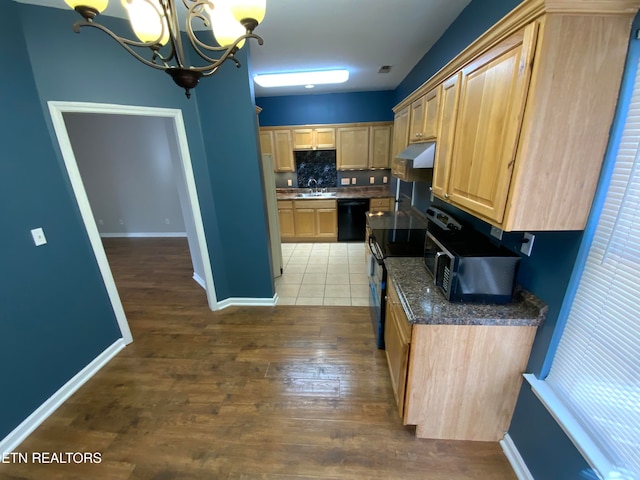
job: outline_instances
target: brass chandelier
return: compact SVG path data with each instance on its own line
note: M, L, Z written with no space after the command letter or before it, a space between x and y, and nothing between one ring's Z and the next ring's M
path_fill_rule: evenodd
M213 75L226 60L231 60L240 68L240 64L234 54L244 45L246 39L253 38L262 46L263 39L252 32L263 19L266 8L266 0L218 0L214 2L208 0L121 0L126 11L133 31L139 41L127 39L119 36L109 29L95 21L96 16L105 10L109 0L63 0L84 18L73 25L74 32L79 33L81 27L94 27L106 33L138 60L152 68L163 70L170 75L176 84L185 89L186 96L190 99L190 90L196 87L201 77ZM176 3L180 1L186 9L185 30L193 51L206 63L200 66L187 66ZM204 27L211 28L219 46L208 44L197 38L193 22L198 22Z

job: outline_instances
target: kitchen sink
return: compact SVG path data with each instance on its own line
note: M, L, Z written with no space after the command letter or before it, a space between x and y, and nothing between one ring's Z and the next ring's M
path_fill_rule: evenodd
M301 193L297 195L297 197L302 198L331 198L336 197L336 192L314 192L310 193Z

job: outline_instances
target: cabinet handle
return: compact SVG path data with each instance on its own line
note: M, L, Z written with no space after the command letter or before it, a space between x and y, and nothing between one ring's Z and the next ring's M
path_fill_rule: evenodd
M447 200L449 198L449 194L445 193L444 196Z

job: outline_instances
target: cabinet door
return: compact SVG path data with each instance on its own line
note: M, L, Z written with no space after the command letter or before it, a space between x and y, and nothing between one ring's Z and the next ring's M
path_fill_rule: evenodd
M294 220L293 210L291 201L278 201L278 212L280 227L280 233L281 239L291 238L295 237Z
M309 150L313 149L314 144L313 137L313 129L292 129L293 145L293 149L300 150Z
M386 318L384 331L385 345L385 351L393 389L400 416L404 417L405 394L409 359L410 338L405 334L405 330L399 322L408 322L403 314L398 312L398 306L391 301L386 304Z
M337 167L339 170L354 169L368 169L368 164L369 154L368 150L369 146L369 131L368 127L344 127L337 129Z
M293 152L291 138L291 132L288 130L273 130L274 138L274 159L275 171L282 172L294 172L295 168L293 156Z
M436 153L434 161L434 166L432 186L433 193L439 197L447 199L449 195L447 190L448 186L449 173L455 130L456 115L458 106L459 90L461 72L460 72L442 83L439 118L440 117L439 123L440 127L437 136Z
M532 24L513 35L474 61L462 70L459 106L449 184L450 200L471 212L500 223L504 215L528 86L535 43L536 24Z
M409 142L411 143L424 141L424 132L423 132L425 113L425 98L424 96L410 104L410 113Z
M329 149L336 148L336 128L319 128L314 130L314 140L313 144L315 149Z
M259 137L260 141L261 153L263 155L267 154L272 156L273 159L275 153L273 141L273 131L260 129Z
M298 208L297 205L294 211L295 236L300 238L309 237L314 237L316 234L316 228L315 209L306 207Z
M335 208L320 208L316 210L316 235L318 238L333 239L337 239L337 209Z
M423 140L432 140L436 138L438 133L439 118L438 113L438 106L439 104L441 87L438 86L426 94L424 98L424 109L423 134Z
M390 158L391 142L392 128L389 124L388 126L372 126L369 130L369 168L372 169L383 168L387 169L390 168Z
M392 162L395 157L406 148L408 144L409 128L409 106L408 106L396 113L394 117L393 136Z

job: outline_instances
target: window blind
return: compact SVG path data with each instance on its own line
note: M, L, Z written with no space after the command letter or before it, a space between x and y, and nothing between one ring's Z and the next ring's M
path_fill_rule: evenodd
M640 75L637 75L628 114L603 208L561 339L546 382L615 468L608 478L640 480L640 159Z

